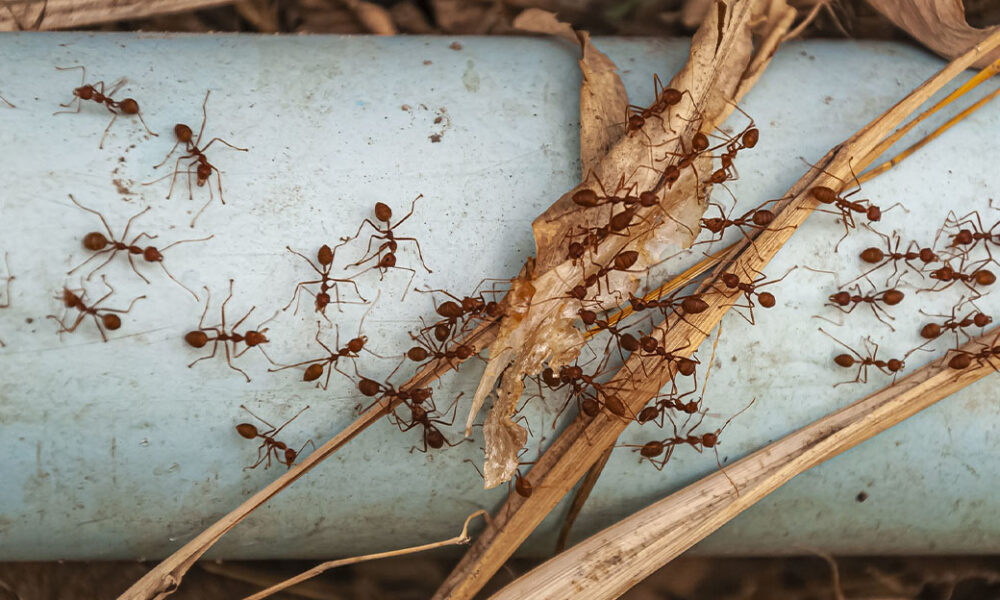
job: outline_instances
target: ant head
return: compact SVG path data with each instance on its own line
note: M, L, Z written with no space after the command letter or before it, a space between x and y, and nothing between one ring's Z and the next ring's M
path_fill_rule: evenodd
M374 210L375 214L377 220L388 223L392 217L392 211L390 207L386 204L381 202L376 202Z
M954 276L954 271L948 264L938 269L936 269L930 272L929 277L933 279L944 281L950 281Z
M687 376L691 376L695 371L696 367L696 363L692 360L688 358L679 358L676 364L678 371L681 375Z
M481 309L484 304L484 302L480 299L469 297L464 297L461 302L462 310L465 312L472 312Z
M83 86L75 88L73 94L78 97L84 100L89 100L93 97L96 92L95 88L92 85L88 84Z
M493 301L489 301L486 305L484 310L487 315L492 318L496 318L501 316L504 314L504 310L501 305Z
M715 433L706 433L702 435L701 441L702 445L706 448L713 448L718 442L718 435Z
M736 274L730 273L725 273L720 277L724 285L729 288L737 288L740 283L740 279Z
M698 132L692 137L691 144L693 152L701 152L705 150L709 147L709 141L707 136L703 132Z
M754 148L759 140L759 130L756 128L751 128L745 132L742 136L741 143L746 148Z
M680 168L676 165L668 165L664 170L663 174L668 187L674 183L679 179L680 175Z
M358 389L364 396L371 397L375 396L382 391L382 386L378 382L362 377L358 384Z
M208 338L207 334L202 331L191 331L185 335L185 341L191 346L195 348L202 348L207 344Z
M932 249L928 248L921 248L919 251L919 258L922 262L927 263L934 262L938 260L938 256L934 253Z
M190 127L185 124L179 123L174 126L175 136L179 142L187 144L193 142L193 133Z
M200 161L196 169L196 185L200 187L204 185L211 176L212 168L206 161Z
M430 399L432 395L432 391L431 388L417 388L419 389L412 390L410 394L411 398L414 403L420 404Z
M664 445L662 442L654 440L646 443L639 449L640 455L646 458L653 458L658 456L664 451Z
M577 365L568 365L560 368L560 379L567 381L579 380L583 375L583 369Z
M324 367L322 363L316 363L308 366L305 370L303 377L303 381L313 381L317 379L322 375L324 371Z
M76 295L76 293L64 287L62 296L62 300L65 306L72 308L80 304L81 300L79 296Z
M120 317L115 314L105 314L100 317L105 328L109 330L116 330L120 328L122 323Z
M871 264L876 264L884 261L885 255L882 250L874 247L869 247L861 252L859 256L865 262Z
M985 270L978 270L973 274L976 284L986 286L991 285L996 282L996 276L991 271L983 269Z
M759 302L762 307L767 308L771 308L775 306L776 302L774 295L769 292L760 292L757 296Z
M651 207L655 206L659 204L659 199L655 193L651 191L645 191L640 193L639 198L639 202L641 206L646 207Z
M676 89L670 88L665 88L661 94L661 98L664 103L668 106L672 106L678 104L682 97L682 93Z
M255 439L258 435L258 431L257 427L252 424L248 423L241 423L236 426L237 433L243 437L247 439Z
M389 252L382 257L379 262L379 268L393 268L396 264L396 257L393 252Z
M268 329L263 329L265 330L257 331L251 330L246 333L245 338L245 343L250 347L256 346L268 342L268 340L264 334Z
M579 284L572 288L570 292L570 296L576 299L581 301L585 299L587 295L587 286Z
M409 349L406 353L406 357L410 360L416 362L421 362L427 359L428 353L426 349L420 346L416 346Z
M848 354L840 354L834 357L834 362L838 365L845 368L849 368L855 364L855 358Z
M436 307L436 312L441 316L447 318L460 318L463 314L463 310L462 306L451 300L444 302Z
M829 296L830 302L837 304L841 306L847 306L850 302L851 298L851 294L847 291L841 291Z
M934 339L940 336L941 332L941 329L939 325L935 323L929 323L923 327L920 332L921 337L928 339Z
M137 101L131 98L125 98L119 103L119 107L120 107L123 113L130 115L138 114L140 109Z
M347 347L351 352L356 354L362 350L367 341L367 336L360 336L350 340L347 345Z
M889 371L895 373L905 368L905 365L903 361L898 359L889 359L886 364Z
M978 327L986 327L987 325L991 324L993 320L991 316L986 315L978 311L973 317L973 323Z
M970 244L974 241L972 232L968 229L961 229L958 233L954 235L952 241L951 246L962 245L966 245Z
M581 189L573 194L572 197L573 202L582 207L596 207L599 201L599 197L596 192L590 189Z
M724 228L724 224L725 220L721 218L716 218L705 218L701 219L702 225L711 232L715 234L720 233Z
M544 383L550 387L556 387L560 384L560 380L555 374L554 370L550 367L546 367L541 373L541 377Z
M681 304L682 309L689 314L697 314L705 311L709 307L708 303L699 297L692 296L684 299Z
M817 201L823 204L833 204L837 199L837 194L833 189L823 186L815 186L809 190L809 194Z
M762 209L755 212L752 217L754 224L762 227L770 225L774 221L775 217L774 213L771 211L766 209Z
M107 246L109 242L105 236L98 232L89 232L83 239L83 246L87 249L93 251L98 251L103 249Z
M644 126L645 120L641 115L634 114L629 117L627 125L627 131L635 131L640 130Z
M147 246L143 251L143 257L145 261L150 262L161 262L163 259L162 253L156 248L152 246Z
M904 293L898 290L894 289L890 289L885 292L883 298L884 303L891 306L895 305L901 302L904 297Z
M579 242L572 242L568 245L567 252L567 257L574 260L581 258L584 254L586 249L584 245Z
M872 205L867 208L866 214L868 221L880 221L882 212L878 206Z
M960 370L968 368L971 364L972 360L972 356L966 353L957 354L949 360L948 365L951 369Z
M319 263L324 266L328 266L332 264L334 259L334 254L332 250L327 244L322 245L317 254L317 259Z
M698 410L699 406L698 401L692 400L682 405L681 406L681 410L687 414L695 414Z
M285 465L290 468L295 461L297 457L297 451L287 447L284 451Z
M728 180L728 175L725 168L719 168L712 173L710 177L710 182L714 184L719 184L723 183Z

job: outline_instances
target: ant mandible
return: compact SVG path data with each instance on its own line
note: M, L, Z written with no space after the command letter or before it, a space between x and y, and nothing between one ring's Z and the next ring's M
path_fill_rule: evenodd
M191 294L197 302L198 297L194 292L174 277L163 263L163 253L173 247L184 243L209 241L214 235L199 239L177 241L161 249L151 246L143 248L135 244L143 237L154 239L158 237L144 232L140 233L127 243L124 241L127 237L133 221L150 210L150 206L132 216L128 221L120 239L116 239L103 215L98 211L84 206L74 199L73 194L68 194L71 201L83 210L97 215L106 229L107 236L99 232L91 232L85 235L82 241L83 246L95 254L66 273L71 274L102 254L111 252L107 259L87 275L87 280L111 262L119 251L125 251L132 270L149 285L149 280L139 272L134 261L134 256L139 255L146 261L152 263L158 263L166 274L176 283Z
M209 162L205 152L213 143L217 141L237 151L249 152L247 148L238 147L219 137L213 138L203 146L199 148L207 119L207 104L210 94L210 89L206 94L203 104L203 119L197 138L193 137L192 129L187 124L179 123L174 126L174 133L177 141L171 150L161 162L152 168L156 169L164 165L181 144L185 145L184 153L176 160L173 174L142 184L150 185L168 177L172 177L171 185L166 198L170 198L180 170L180 161L187 159L193 159L187 166L186 172L188 176L189 199L193 199L193 193L191 183L191 167L195 165L196 183L197 187L203 187L214 172L217 180L217 187L220 194L220 203L225 204L221 182L221 171ZM209 185L210 199L198 212L189 225L193 228L197 220L214 198L211 185Z
M289 447L283 442L277 440L276 436L281 430L309 408L308 405L279 427L275 427L251 411L244 405L239 405L242 409L269 427L267 431L260 431L258 427L250 423L241 423L235 426L240 436L251 441L259 437L262 441L258 449L258 459L253 465L247 466L244 470L256 469L266 458L265 470L270 467L272 454L277 462L284 465L289 469L307 445L314 445L311 439L304 443L301 448L297 451Z
M141 114L138 102L131 98L126 98L120 101L114 101L112 97L127 81L123 77L113 84L111 91L105 92L104 81L99 81L94 84L84 84L86 77L86 69L81 65L71 67L55 67L59 71L78 69L82 70L81 86L74 89L73 93L74 97L70 102L59 105L67 108L76 103L78 108L74 111L70 110L58 111L52 114L73 113L80 113L83 101L93 101L104 106L114 115L105 130L98 147L103 149L103 144L110 128L121 113L137 116L148 133L153 136L159 135L151 131L145 122Z
M78 327L86 316L90 315L98 329L104 342L108 341L105 330L113 331L119 329L122 323L119 314L125 314L131 311L135 303L147 297L143 295L133 299L127 309L114 309L100 308L100 304L114 293L114 288L107 283L106 279L102 274L102 281L109 290L104 296L88 306L85 300L86 296L86 289L72 290L64 287L61 295L57 297L67 309L75 308L79 311L72 325L67 326L64 320L52 314L46 316L56 321L61 327L58 333L73 333Z

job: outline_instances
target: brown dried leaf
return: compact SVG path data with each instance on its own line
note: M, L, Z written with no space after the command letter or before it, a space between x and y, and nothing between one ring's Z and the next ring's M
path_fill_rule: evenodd
M558 21L554 13L534 8L522 11L514 21L514 27L521 30L557 36L579 45L581 50L579 65L583 78L580 94L580 148L581 174L583 178L607 154L613 144L619 140L624 133L624 117L628 101L627 94L619 75L617 66L610 59L591 44L589 33L585 31L574 31L569 24Z
M997 30L1000 26L979 29L971 26L966 22L964 6L962 0L868 0L872 6L931 50L944 57L952 59L965 52ZM978 60L973 66L983 68L1000 58L1000 50L996 50Z

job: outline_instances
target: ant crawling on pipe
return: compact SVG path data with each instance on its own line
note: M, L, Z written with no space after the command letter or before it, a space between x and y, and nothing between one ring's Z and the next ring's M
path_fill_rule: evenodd
M129 313L138 301L146 298L145 294L133 299L127 309L117 309L101 308L100 305L113 294L115 291L102 274L101 280L110 291L93 303L88 305L86 301L86 289L73 290L63 287L62 295L58 296L67 309L75 309L79 311L73 323L67 326L63 318L59 318L54 315L47 315L47 317L56 321L60 326L58 333L74 333L86 316L91 316L104 342L108 341L105 330L115 331L121 327L122 323L121 318L117 315Z
M112 98L126 82L125 77L112 84L110 91L105 92L105 85L103 81L99 81L94 84L85 84L86 74L86 68L82 66L55 68L61 71L78 69L82 70L81 85L73 90L73 98L67 103L59 104L66 109L76 103L76 110L57 111L53 114L74 113L80 113L83 101L92 101L98 104L103 104L113 116L102 136L99 146L102 149L106 137L111 127L120 114L136 115L148 133L153 136L159 135L151 131L143 119L138 102L130 97L117 101Z
M270 428L262 432L257 426L250 423L241 423L235 426L240 437L250 440L259 438L262 440L258 450L258 457L255 463L244 468L244 470L253 470L266 461L265 470L271 466L272 454L276 461L290 469L307 445L315 446L311 439L304 443L301 448L297 451L289 447L283 442L276 439L278 433L310 407L305 407L277 428L272 425L251 411L244 405L239 406L252 416Z

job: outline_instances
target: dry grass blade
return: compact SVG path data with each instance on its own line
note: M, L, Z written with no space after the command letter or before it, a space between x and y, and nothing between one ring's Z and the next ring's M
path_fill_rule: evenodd
M38 29L47 30L76 28L114 22L124 20L146 18L219 6L233 4L235 0L3 0L4 9L0 11L0 31L14 31L24 29Z
M226 533L271 498L279 493L396 407L401 402L397 399L390 403L381 403L372 407L346 428L232 511L220 519L151 570L119 596L119 600L157 600L165 598L175 591L186 573L202 555ZM455 361L441 359L429 363L399 388L406 389L425 387L455 366ZM477 352L490 343L495 337L497 329L495 322L485 321L459 342L474 348Z
M867 440L974 382L996 371L996 366L986 363L955 372L943 359L922 368L879 391L829 415L765 447L718 472L700 480L598 533L533 570L494 595L490 600L511 600L529 598L596 600L618 597L634 585L797 475ZM996 343L999 327L963 347L970 353Z
M471 539L468 533L469 524L474 518L481 516L490 517L485 510L478 510L468 516L459 535L445 540L402 549L324 562L300 574L245 598L244 600L261 600L281 591L315 577L328 570L339 567L362 562L411 554L426 551L451 545L467 544Z
M471 598L498 569L608 447L613 444L628 423L603 411L590 421L576 419L541 457L529 474L536 489L530 498L513 497L499 510L498 517L477 540L437 592L434 598L459 600ZM789 191L772 226L757 237L752 251L745 251L723 262L723 267L735 273L760 273L816 205L807 192L816 185L825 185L838 190L849 177L852 164L864 169L874 157L872 152L884 138L934 94L977 60L1000 45L999 32L947 66L849 139L829 152L820 162L820 169L811 169ZM700 345L708 331L714 328L732 304L716 287L721 268L700 287L709 309L673 325L668 332L662 323L655 333L667 348L685 348L680 354L689 355ZM669 368L660 359L632 354L624 368L605 385L624 390L619 398L634 415L669 379ZM856 157L872 157L859 162Z

